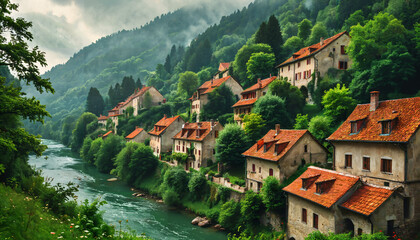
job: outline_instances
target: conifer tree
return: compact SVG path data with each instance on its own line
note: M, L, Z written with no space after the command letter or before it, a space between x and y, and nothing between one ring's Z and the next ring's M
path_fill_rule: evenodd
M128 77L127 76L122 79L121 89L123 101L125 99L132 94L133 94L135 88L135 84L134 80L132 76Z
M103 113L104 109L105 106L104 101L100 93L97 88L95 88L91 87L87 98L86 107L86 112L90 112L98 116Z
M264 43L269 45L272 49L276 59L276 63L280 60L282 51L283 40L281 31L280 26L277 19L274 15L271 15L267 23L263 22L260 26L260 27L256 33L255 38L255 42L258 43Z

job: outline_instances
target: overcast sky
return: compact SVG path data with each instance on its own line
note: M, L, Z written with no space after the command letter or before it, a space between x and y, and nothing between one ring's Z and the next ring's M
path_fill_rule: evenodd
M143 25L161 14L176 10L182 7L205 2L216 4L225 0L13 0L11 1L19 4L19 12L15 15L18 15L33 23L32 31L34 36L34 40L31 46L38 45L42 51L46 52L46 56L49 66L41 69L42 73L57 64L64 63L77 51L102 37L123 29L132 29ZM239 9L249 4L253 0L228 0L229 3ZM236 9L222 9L227 14L234 11Z

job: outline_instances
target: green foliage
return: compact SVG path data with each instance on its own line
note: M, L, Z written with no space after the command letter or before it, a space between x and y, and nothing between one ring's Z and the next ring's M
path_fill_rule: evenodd
M252 113L251 113L244 116L243 121L244 126L244 130L251 142L254 142L258 139L264 134L266 133L262 132L265 130L265 121L260 114Z
M329 35L326 27L323 23L319 22L312 27L311 33L309 37L305 43L306 46L308 46L319 42L321 37L325 38L324 39L328 38Z
M278 180L272 176L270 176L265 179L264 180L263 186L261 189L262 196L262 200L264 204L267 211L272 211L279 212L286 204L286 198L284 193L283 192Z
M99 171L103 173L110 173L114 166L115 158L124 146L125 144L125 140L124 138L117 135L111 134L103 141L103 142L98 152L97 153L95 160L95 164Z
M233 71L234 75L238 81L240 81L242 86L247 87L253 84L255 79L248 79L247 76L247 63L253 53L258 53L262 52L264 53L271 54L272 50L270 46L266 44L252 44L250 45L244 45L237 53L235 57L235 59L233 63Z
M207 66L210 62L212 54L212 50L208 39L205 39L204 41L196 43L196 47L190 47L187 52L188 53L184 55L184 63L186 64L186 68L185 69L189 71L198 72L203 66ZM194 46L195 45L193 41L192 46Z
M346 19L343 25L342 31L343 30L350 32L352 26L354 26L359 25L357 24L364 25L365 23L365 18L363 14L363 11L359 10L353 12L348 19Z
M306 41L310 35L311 34L311 30L313 26L311 21L307 19L303 19L298 25L298 33L297 37L302 41Z
M302 112L303 108L305 105L305 98L300 90L296 87L291 85L288 81L277 79L276 79L269 85L269 89L271 93L272 94L280 97L284 99L285 101L286 109L289 114L289 116L293 117L297 114Z
M288 38L284 44L284 48L287 55L294 53L304 47L304 43L302 39L296 36L291 36L293 37Z
M227 124L224 128L220 133L218 138L216 140L216 159L221 162L233 168L240 167L238 166L243 166L245 162L245 158L241 154L247 150L249 146L249 141L244 131L239 125L235 124Z
M208 104L204 105L203 110L200 114L201 120L213 120L217 119L221 116L232 112L232 105L236 102L233 94L229 87L223 84L208 94Z
M118 177L124 181L128 182L128 181L132 172L132 169L130 169L129 165L133 156L134 152L140 147L139 143L132 142L128 142L122 150L117 154L114 165L115 165L115 169L111 172L117 175Z
M138 182L142 180L146 176L152 174L155 170L158 164L158 159L153 153L152 149L150 147L143 144L140 145L134 152L131 157L130 161L128 165L128 176L127 180L129 184L133 184L134 182Z
M279 23L277 19L274 15L271 15L267 23L263 22L258 30L255 35L255 43L259 43L268 44L272 49L274 54L277 61L281 58L283 40L281 31Z
M329 136L331 135L333 131L331 127L331 124L333 120L329 117L320 115L321 116L316 116L311 119L309 123L309 127L308 129L315 138L322 142Z
M339 234L331 233L325 234L318 231L315 231L311 233L306 237L305 236L305 240L385 240L389 238L382 233L383 232L379 232L372 234L364 234L357 236L353 237L352 238L351 233L345 233Z
M199 199L203 199L208 188L207 180L203 174L196 172L197 173L193 173L188 183L188 188L193 198L193 199L197 200Z
M144 95L143 103L142 104L144 108L149 109L152 105L152 97L149 91L147 91Z
M87 125L92 122L97 120L97 117L92 113L91 113L86 112L81 115L77 121L76 126L72 133L72 143L71 145L72 151L78 152L80 149L83 143L84 139L89 132L87 130Z
M246 197L241 200L241 214L243 218L243 220L247 227L251 228L249 229L254 229L260 225L259 219L261 214L264 209L264 207L261 196L256 193L252 191L248 191L245 196Z
M80 151L80 156L83 160L88 162L89 161L88 156L89 151L92 143L94 141L89 137L88 137L84 139L83 144Z
M163 177L163 182L161 186L161 188L165 191L169 189L174 189L175 193L181 196L187 192L189 179L188 175L182 167L173 167L175 168L171 168L166 171Z
M162 196L164 203L170 206L176 206L180 204L180 199L179 195L174 189L170 188L168 189L166 189Z
M97 199L91 203L87 200L84 201L82 205L79 206L79 213L77 219L77 224L74 226L80 226L81 230L89 232L93 238L99 238L105 236L110 236L114 234L114 230L111 226L106 224L102 217L102 213L98 211L100 206L107 203L104 201L100 201Z
M241 217L241 208L240 203L237 202L233 200L232 200L223 204L220 210L219 218L219 222L222 226L231 231L236 231L239 226Z
M87 155L83 155L83 160L84 160L92 164L94 164L95 163L97 158L97 154L99 151L103 143L104 142L102 138L95 138L97 139L93 140L91 144L88 152Z
M309 125L308 114L304 115L301 114L297 114L296 117L295 122L294 129L307 129Z
M356 106L356 102L351 96L350 90L343 85L341 88L339 83L336 87L325 92L325 95L323 96L322 103L324 107L324 114L332 119L337 123L345 120L350 114Z
M185 71L187 72L182 73L179 75L178 86L177 91L180 96L189 97L191 96L198 86L198 77L196 73L189 71Z
M180 164L184 164L186 163L188 158L188 154L184 153L181 153L173 152L171 158L172 156L172 159L177 161L179 165Z
M90 112L98 116L103 113L105 105L104 101L102 97L97 88L95 88L91 87L89 91L88 96L86 102L86 112Z
M266 123L263 133L266 133L269 129L273 129L276 124L280 123L282 128L286 129L292 127L292 121L290 118L289 114L286 109L285 105L285 101L279 97L274 95L268 94L258 99L254 106L252 110L253 113L259 114L262 116Z
M247 70L247 75L248 79L252 82L254 80L258 78L263 78L267 76L269 74L273 72L273 70L275 63L275 55L272 53L257 52L259 53L253 53L246 64Z

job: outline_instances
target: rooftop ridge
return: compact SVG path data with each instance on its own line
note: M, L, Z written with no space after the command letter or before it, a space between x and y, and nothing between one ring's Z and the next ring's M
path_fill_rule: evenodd
M339 175L347 177L351 177L356 179L360 179L360 177L356 176L351 174L338 172L334 170L327 169L314 166L310 166L307 168L309 168L322 171L328 172L330 173Z

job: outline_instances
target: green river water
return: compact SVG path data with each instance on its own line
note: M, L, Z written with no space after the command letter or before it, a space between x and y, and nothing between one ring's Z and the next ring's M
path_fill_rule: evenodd
M99 173L96 168L86 163L80 159L66 147L59 143L49 140L43 140L43 144L47 144L48 148L44 153L43 157L37 158L34 156L30 156L29 163L42 171L42 176L52 178L52 183L62 183L73 182L79 185L79 190L76 194L79 202L87 199L90 201L99 197L109 203L101 207L104 212L104 218L109 224L118 225L119 220L123 221L123 229L126 224L139 234L144 233L156 240L163 239L193 239L212 240L227 239L226 234L214 230L210 228L206 229L191 225L191 220L196 216L177 210L168 208L166 205L147 199L133 197L129 187L120 182L108 182L106 181L111 175ZM127 219L129 223L125 223Z

